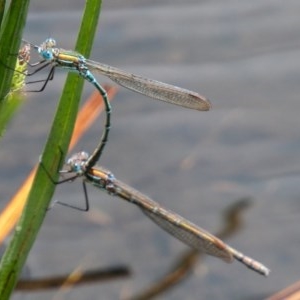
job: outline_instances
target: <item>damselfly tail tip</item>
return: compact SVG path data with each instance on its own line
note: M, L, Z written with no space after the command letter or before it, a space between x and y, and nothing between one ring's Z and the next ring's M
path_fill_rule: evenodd
M266 277L269 275L270 271L270 269L269 269L261 263L253 259L234 249L228 246L227 248L229 252L233 255L234 258L243 264L250 269Z
M247 267L252 270L266 277L268 277L270 273L270 269L269 269L265 266L262 264L258 262L253 260L251 263L252 264L246 264Z
M270 269L269 269L261 263L249 257L245 256L241 257L234 257L250 269L266 277L268 277L269 273L270 273Z
M265 266L264 273L261 275L265 275L263 276L268 277L271 271L271 270L266 267Z

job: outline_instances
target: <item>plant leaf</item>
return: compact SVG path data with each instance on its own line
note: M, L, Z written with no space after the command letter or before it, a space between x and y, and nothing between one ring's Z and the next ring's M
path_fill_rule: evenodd
M83 80L77 74L69 74L64 89L48 139L46 143L42 157L42 161L43 167L39 165L34 182L23 213L14 233L13 238L8 247L0 263L0 298L4 300L9 298L17 281L18 277L36 237L44 219L48 207L55 189L55 185L49 180L49 176L55 180L58 180L58 171L62 164L65 152L66 153L73 129L76 116L79 104L81 92L83 87ZM89 56L97 26L101 5L101 1L97 0L87 0L79 34L76 50L86 56ZM49 174L46 174L45 168Z

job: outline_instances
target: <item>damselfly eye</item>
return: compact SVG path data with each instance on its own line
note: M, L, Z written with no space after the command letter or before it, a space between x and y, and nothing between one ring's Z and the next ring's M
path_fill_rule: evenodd
M52 38L48 38L44 43L46 47L51 48L56 46L56 41Z
M90 156L87 152L83 151L82 151L77 154L77 158L83 161L87 161Z
M78 172L82 171L82 163L75 163L73 166L74 172L78 173Z
M41 52L41 56L46 60L51 60L53 59L53 55L52 51L48 50L44 50L42 51Z

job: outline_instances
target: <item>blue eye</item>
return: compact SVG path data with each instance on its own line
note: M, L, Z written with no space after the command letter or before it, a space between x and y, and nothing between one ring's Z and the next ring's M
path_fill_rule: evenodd
M52 51L48 50L42 50L44 51L40 51L42 52L40 53L42 57L46 60L51 60L53 59L53 55Z
M76 164L78 163L74 164L74 166L73 167L75 168L73 168L74 172L78 173L79 172L82 170L81 164Z

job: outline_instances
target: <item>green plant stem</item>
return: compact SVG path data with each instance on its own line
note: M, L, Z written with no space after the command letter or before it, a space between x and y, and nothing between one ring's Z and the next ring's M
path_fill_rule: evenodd
M0 57L1 61L0 66L0 101L3 101L5 97L8 93L10 89L11 79L12 79L14 67L16 63L17 55L19 50L22 33L25 23L29 4L30 0L24 0L20 1L16 0L12 0L5 16L1 25L0 38Z
M46 145L43 152L42 161L43 166L39 165L34 182L23 213L14 233L14 235L0 263L0 299L5 300L9 298L17 281L19 275L44 219L48 207L54 192L55 186L49 179L48 175L50 175L54 180L58 179L58 173L63 161L64 155L67 151L74 125L79 104L83 83L82 78L75 74L69 74L67 80ZM89 56L97 26L101 5L101 1L97 0L87 0L83 18L77 42L76 49L85 56ZM46 175L45 168L49 174Z

